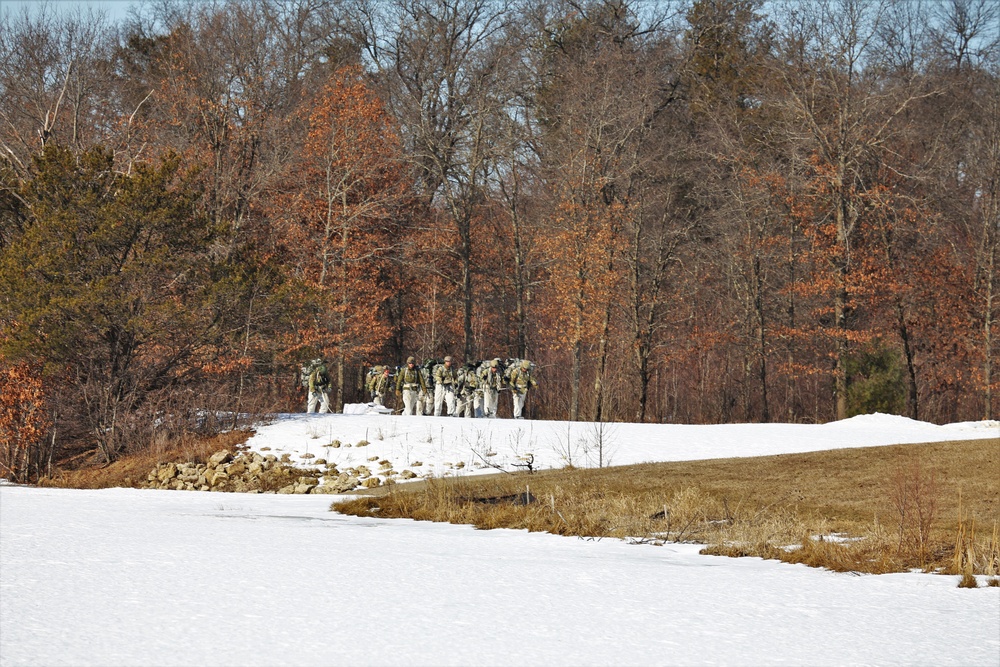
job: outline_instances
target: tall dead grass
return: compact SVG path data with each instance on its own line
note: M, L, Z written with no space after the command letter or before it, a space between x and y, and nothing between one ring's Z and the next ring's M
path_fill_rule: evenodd
M644 543L689 542L706 544L705 553L735 556L757 556L843 571L882 573L914 569L996 576L1000 566L1000 488L1000 439L856 449L771 457L641 465L599 469L572 469L482 477L436 479L417 485L395 485L376 495L361 496L333 507L344 513L470 524L483 529L511 528L587 537L616 537Z
M43 477L38 482L38 486L85 489L124 487L138 488L153 468L163 461L179 461L205 463L212 454L222 449L233 451L245 443L254 432L247 430L235 430L208 437L184 436L174 440L160 440L150 447L139 452L124 456L110 464L101 464L95 452L83 454L56 471L51 477Z

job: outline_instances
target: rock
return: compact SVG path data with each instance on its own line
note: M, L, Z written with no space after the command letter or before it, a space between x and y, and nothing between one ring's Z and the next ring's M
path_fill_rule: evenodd
M280 461L283 463L290 463L291 461L291 456L289 453L285 453L281 455Z
M371 473L370 469L364 465L359 465L355 470L357 476L361 478L366 477L370 477Z
M374 488L380 486L381 482L380 478L376 477L369 477L361 482L361 486L365 488Z
M362 439L354 446L359 447L365 447L369 445L369 441Z
M326 486L327 486L333 489L330 493L344 493L355 489L359 484L359 479L353 475L341 474L337 479L331 482L327 482Z
M177 466L173 463L169 463L160 466L157 472L157 478L161 483L165 483L177 476Z
M340 448L342 445L341 441L337 440L333 440L328 446L328 447L335 448Z
M410 470L406 469L399 474L402 479L412 479L418 476Z
M208 463L208 467L216 467L221 464L226 463L232 460L232 454L227 450L222 450L217 452L210 457Z
M324 458L318 458L315 462L315 464L319 466L323 466L327 465L327 460Z
M315 458L315 455L311 453L307 452L301 455L302 460L303 459L310 459Z
M246 472L247 468L245 464L242 460L238 460L228 465L226 471L229 476L234 477L242 475Z
M291 494L295 493L295 489L296 485L291 484L277 490L277 494Z

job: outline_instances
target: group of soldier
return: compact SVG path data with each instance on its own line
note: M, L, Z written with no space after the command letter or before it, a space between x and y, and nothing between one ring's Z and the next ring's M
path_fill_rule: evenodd
M476 363L455 365L451 356L444 357L443 361L428 360L421 366L417 366L415 358L410 356L405 365L393 372L389 366L373 366L369 372L365 388L371 393L373 405L385 407L386 397L395 390L397 410L401 402L403 415L422 415L496 418L500 392L510 390L513 401L513 415L515 419L522 419L528 391L538 386L533 374L533 364L527 360L510 359L505 362L498 358ZM303 370L303 377L308 390L307 412L329 412L328 392L330 387L330 378L320 360L314 360L311 367Z
M414 357L409 357L405 366L395 374L395 393L402 402L402 415L422 415L496 418L500 392L510 390L513 397L513 417L518 419L522 418L528 391L538 385L532 374L532 364L526 360L514 360L508 373L505 364L498 358L476 364L455 365L451 356L446 356L442 362L417 366ZM383 405L391 384L391 375L387 366L371 388L374 404Z

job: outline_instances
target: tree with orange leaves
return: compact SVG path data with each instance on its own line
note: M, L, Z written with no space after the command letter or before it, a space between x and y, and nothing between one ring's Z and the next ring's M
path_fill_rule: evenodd
M299 277L313 294L313 305L307 321L301 321L296 349L306 349L334 359L335 409L343 406L346 364L352 359L368 355L380 349L392 334L381 307L397 289L393 257L410 197L409 181L401 159L400 141L392 121L379 98L366 85L358 68L342 68L303 109L309 127L301 158L282 204L286 209L285 239Z
M873 208L873 201L879 199L876 166L887 152L886 146L899 129L911 107L938 91L924 85L919 77L902 78L890 86L879 76L882 54L879 41L888 20L875 4L822 2L803 12L803 20L787 37L787 61L775 72L780 79L789 135L802 138L797 157L807 183L799 194L810 211L803 227L817 251L821 270L813 274L812 290L827 299L819 333L830 341L833 366L835 417L841 420L847 416L847 376L845 366L854 343L865 341L865 333L854 330L851 321L857 295L873 285L857 258L855 245L880 212Z
M38 369L27 363L9 364L0 362L0 477L5 477L15 481L24 482L28 480L33 465L37 474L40 470L43 439L52 424L47 414L47 400Z

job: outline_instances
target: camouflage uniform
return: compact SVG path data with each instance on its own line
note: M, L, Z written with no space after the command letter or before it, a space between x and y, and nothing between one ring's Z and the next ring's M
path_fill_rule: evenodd
M473 366L467 366L459 371L458 398L455 416L463 416L471 418L476 416L476 399L479 394L478 380Z
M454 415L456 406L456 392L458 381L458 373L452 365L452 360L450 356L446 356L443 364L434 368L434 379L435 383L434 394L434 416L441 416L442 408L446 406L448 416Z
M390 371L387 366L375 380L373 387L373 402L379 406L384 406L384 398L390 387Z
M519 367L515 368L510 377L510 381L513 397L513 417L521 420L526 398L529 389L537 386L537 382L531 377L530 362L524 359Z
M317 406L319 406L318 413L329 413L330 409L328 393L330 389L331 382L325 365L319 365L310 374L308 380L308 390L307 413L312 413L317 411Z
M416 414L416 408L418 393L421 390L426 390L425 382L419 368L415 367L415 361L413 357L407 358L407 366L397 373L396 388L396 394L402 396L403 406L402 414L407 415L412 415Z
M417 414L429 416L433 414L433 384L430 370L427 366L427 361L425 361L423 366L418 369L420 372L424 381L424 387L418 392L417 407Z
M499 359L492 359L480 382L483 393L483 416L489 418L495 418L497 413L499 392L506 386L506 381L499 366Z

